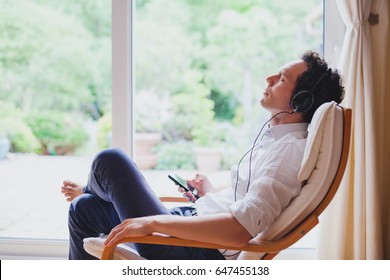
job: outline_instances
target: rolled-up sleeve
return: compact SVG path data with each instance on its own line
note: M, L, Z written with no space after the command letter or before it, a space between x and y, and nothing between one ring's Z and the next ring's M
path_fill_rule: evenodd
M238 221L253 237L267 228L281 213L288 205L292 199L300 193L301 185L297 177L300 167L303 155L304 143L297 143L280 143L269 149L262 156L262 160L254 162L252 170L250 187L247 192L241 189L247 186L239 186L241 190L241 195L239 195L237 201L230 205L229 210Z

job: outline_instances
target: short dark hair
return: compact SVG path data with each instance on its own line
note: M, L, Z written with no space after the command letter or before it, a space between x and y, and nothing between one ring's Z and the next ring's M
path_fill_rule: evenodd
M311 51L307 51L302 55L301 59L306 62L308 69L299 76L296 83L293 96L300 91L305 90L311 91L314 96L314 102L312 107L306 112L302 114L306 122L310 122L315 112L319 106L326 102L334 101L340 104L344 97L344 90L342 78L336 69L329 68L325 60L320 57L318 53Z

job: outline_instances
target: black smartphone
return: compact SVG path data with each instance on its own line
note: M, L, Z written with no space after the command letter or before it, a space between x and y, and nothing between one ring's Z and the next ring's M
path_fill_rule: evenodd
M171 174L173 175L168 175L168 178L172 180L175 184L181 187L186 191L188 191L192 192L194 196L198 199L199 197L197 193L198 193L198 191L192 187L192 190L190 190L189 184L187 184L186 180L185 180L176 174Z

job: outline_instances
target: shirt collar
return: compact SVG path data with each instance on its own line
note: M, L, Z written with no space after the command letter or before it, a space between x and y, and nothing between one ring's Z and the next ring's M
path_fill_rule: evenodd
M265 135L266 136L272 137L276 139L277 140L281 138L287 134L293 132L306 132L308 127L308 123L304 122L300 123L295 123L278 125L270 127L266 130Z

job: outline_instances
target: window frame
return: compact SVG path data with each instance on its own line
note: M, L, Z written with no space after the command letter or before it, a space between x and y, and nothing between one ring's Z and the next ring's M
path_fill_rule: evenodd
M133 116L134 106L133 108L134 85L134 67L133 36L134 32L133 28L135 8L135 0L112 0L112 146L120 148L132 156L134 149L134 143L133 139L135 134Z
M342 50L344 39L345 30L345 26L341 17L339 13L336 0L328 1L323 0L323 5L324 16L323 18L324 36L323 40L324 44L324 58L327 62L330 67L335 68L339 68L340 56Z
M134 86L134 73L133 36L134 32L133 27L133 21L135 13L135 0L112 0L112 111L113 117L112 146L121 148L131 156L133 155L134 147L134 122L132 117L134 110L133 104ZM41 239L0 237L0 259L67 259L68 253L68 241L61 239ZM342 47L345 29L344 25L338 11L336 1L329 1L324 1L324 57L328 61L330 66L337 68ZM285 250L287 253L280 253L290 259L308 259L316 257L316 248L303 248L296 247Z

